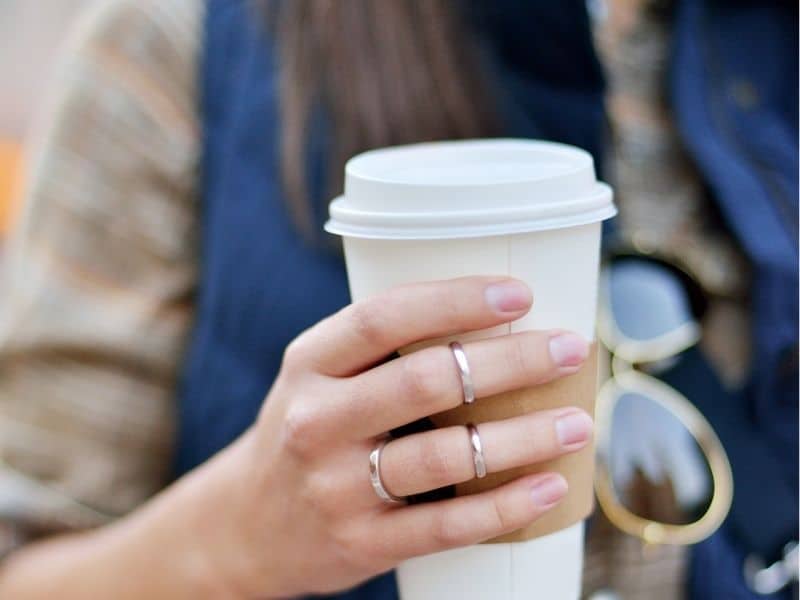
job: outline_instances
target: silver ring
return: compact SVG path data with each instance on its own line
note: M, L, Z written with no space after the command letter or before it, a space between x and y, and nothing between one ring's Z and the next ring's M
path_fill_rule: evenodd
M401 504L406 503L404 499L393 495L384 487L381 476L380 469L380 460L382 451L389 439L381 440L369 455L369 466L370 480L373 488L378 497L383 501L389 504Z
M452 341L449 345L455 359L460 374L463 392L463 400L464 404L472 404L475 400L475 396L474 387L469 366L466 355L460 343L456 341Z
M476 426L469 422L466 426L469 435L472 452L472 456L475 469L476 478L484 478L487 474L486 465L481 440Z

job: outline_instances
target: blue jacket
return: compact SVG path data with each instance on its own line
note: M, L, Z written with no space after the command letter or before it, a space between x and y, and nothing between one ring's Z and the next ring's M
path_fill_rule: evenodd
M752 598L739 577L743 553L755 551L770 559L797 530L797 53L796 6L761 0L683 0L676 15L671 99L681 131L726 221L753 264L754 368L750 386L736 393L725 392L700 356L674 377L715 424L732 458L736 483L736 500L731 520L717 535L695 549L690 584L696 598ZM270 43L246 0L208 0L201 79L204 152L202 175L202 255L196 319L181 381L176 476L198 465L239 435L253 420L276 374L285 345L299 332L348 302L347 282L340 258L304 244L293 231L280 188L276 64ZM469 3L486 38L497 76L509 135L546 138L583 146L599 157L604 124L602 71L593 52L588 18L582 1L499 0ZM396 594L391 575L373 581L341 598L393 598ZM322 194L323 143L312 143L311 190ZM743 81L755 91L745 103L734 91Z
M797 539L798 483L798 112L797 3L761 1L682 1L676 21L671 93L673 108L688 148L711 191L722 216L751 261L753 276L751 299L753 324L752 377L746 389L726 394L709 369L703 374L695 360L696 373L685 378L685 386L699 388L688 392L717 429L731 459L736 481L732 514L722 531L696 549L691 582L696 597L750 598L741 583L741 556L754 552L769 562L777 558L784 543Z

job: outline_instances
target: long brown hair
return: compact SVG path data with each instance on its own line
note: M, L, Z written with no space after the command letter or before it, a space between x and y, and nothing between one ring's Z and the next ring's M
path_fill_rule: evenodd
M327 202L328 198L309 198L306 152L315 111L323 111L330 123L331 145L327 158L328 194L340 191L344 162L358 152L383 146L432 140L495 136L498 127L485 84L474 36L470 35L466 17L458 9L463 3L458 0L269 0L269 22L277 40L280 59L281 171L290 209L298 225L308 233L313 223L313 202Z

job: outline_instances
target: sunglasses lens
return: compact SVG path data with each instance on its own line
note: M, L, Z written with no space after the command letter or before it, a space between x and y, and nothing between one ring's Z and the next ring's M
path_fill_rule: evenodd
M618 329L630 339L644 341L651 340L672 331L693 320L692 309L685 289L681 280L668 268L653 261L631 258L616 261L608 267L605 280L612 315Z
M617 399L610 417L611 430L606 443L598 448L600 458L607 467L617 499L628 511L642 518L666 524L685 525L696 521L707 511L713 495L713 483L708 463L694 437L680 419L656 400L640 393L624 392Z

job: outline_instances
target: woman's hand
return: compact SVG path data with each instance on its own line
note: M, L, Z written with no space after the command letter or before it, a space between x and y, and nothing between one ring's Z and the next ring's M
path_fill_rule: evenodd
M201 521L206 563L237 597L275 597L343 589L389 569L404 559L481 541L523 527L559 502L568 489L565 480L555 473L523 477L488 493L410 506L384 504L370 485L368 456L380 438L391 429L459 405L463 400L462 384L450 348L435 346L384 362L396 349L421 340L490 327L517 319L528 311L531 301L530 290L514 279L465 278L449 281L403 286L352 305L300 335L287 349L281 371L254 426L196 476L191 497L207 511ZM587 355L587 343L575 335L561 332L525 332L464 344L478 399L576 372ZM406 496L468 480L475 476L470 443L465 427L453 427L410 435L387 443L381 456L381 472L385 486L393 495ZM542 461L583 448L591 436L591 417L576 408L536 413L478 426L489 473Z
M516 280L491 278L466 278L450 281L404 286L350 306L299 336L287 350L281 372L256 423L233 444L129 516L96 531L34 543L11 555L0 568L0 596L18 598L271 598L343 589L391 568L406 558L478 542L523 527L559 502L568 489L563 478L555 474L528 475L489 492L412 506L384 504L376 495L369 478L369 455L386 431L459 405L464 399L460 376L449 347L431 347L385 362L398 349L418 341L495 326L521 317L530 308L530 291ZM463 344L478 399L576 372L587 355L587 343L565 332L527 332ZM380 466L384 486L395 496L414 494L468 480L475 476L469 437L463 426L404 436L385 445ZM488 471L498 471L546 460L584 447L591 436L590 416L576 408L536 413L478 426Z

